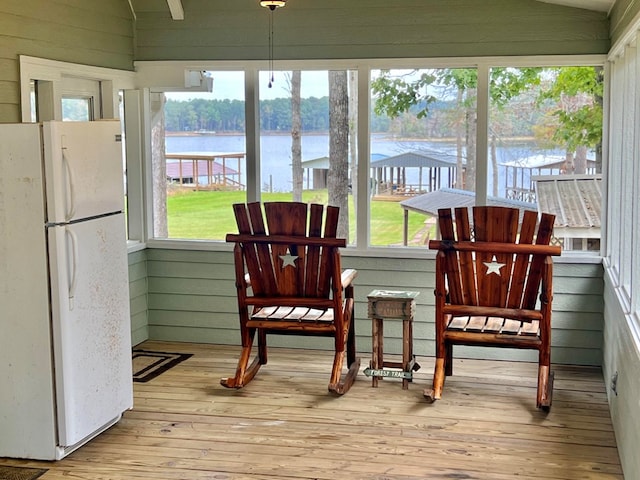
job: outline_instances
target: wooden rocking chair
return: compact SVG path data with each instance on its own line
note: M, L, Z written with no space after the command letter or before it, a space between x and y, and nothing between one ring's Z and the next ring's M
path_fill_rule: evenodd
M520 215L518 209L501 207L473 207L473 240L467 208L455 208L455 229L451 209L439 209L439 225L442 241L429 241L429 248L438 250L436 261L436 360L432 390L425 390L424 396L431 401L441 398L445 377L452 374L453 344L481 346L506 347L538 350L538 362L537 407L548 410L552 403L553 374L550 369L552 292L552 255L561 255L560 246L550 246L555 216L542 213L538 227L536 212L525 211L519 232L518 228Z
M323 224L324 209L323 205L291 202L264 202L264 220L261 203L254 203L233 205L239 233L226 235L227 242L235 242L234 259L242 349L235 376L221 379L222 386L240 389L251 381L261 366L267 363L266 334L286 334L334 337L335 353L328 390L339 395L346 393L353 383L358 372L361 361L356 357L354 322L354 291L352 282L358 273L352 269L342 271L339 248L347 246L345 239L336 239L339 208L328 206ZM251 351L257 333L258 352L249 366ZM345 353L347 357L348 372L342 376Z

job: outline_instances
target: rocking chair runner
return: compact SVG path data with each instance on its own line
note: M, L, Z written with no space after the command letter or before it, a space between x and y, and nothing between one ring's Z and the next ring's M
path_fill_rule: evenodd
M328 206L322 234L324 209L323 205L292 202L264 202L264 220L261 203L255 203L233 205L239 233L227 235L226 241L235 243L234 257L242 349L235 376L221 379L222 386L240 389L251 381L261 366L267 363L266 334L285 334L327 336L334 337L335 354L328 390L337 394L346 393L353 383L361 362L356 356L354 324L354 291L352 282L358 273L353 269L341 271L339 247L346 247L346 240L336 238L339 208ZM259 351L249 366L249 361L256 334ZM348 371L343 377L342 373L345 353L347 357Z
M560 246L550 246L555 215L542 214L536 233L537 213L525 210L519 233L518 228L520 215L518 209L501 207L473 207L474 240L472 236L467 208L455 208L455 230L451 209L439 209L439 225L442 241L429 241L429 248L438 250L436 261L436 360L432 390L425 390L424 396L431 401L441 398L445 377L452 375L453 344L517 348L538 350L538 364L537 407L548 410L552 403L553 374L550 370L552 279L552 255L561 255Z

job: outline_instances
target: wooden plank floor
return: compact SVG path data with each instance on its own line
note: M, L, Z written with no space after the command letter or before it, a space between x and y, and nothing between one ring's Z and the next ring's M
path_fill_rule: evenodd
M271 349L269 360L250 385L241 390L227 390L219 385L219 377L233 375L239 348L198 344L147 342L139 347L150 350L195 354L194 356L147 383L134 383L135 407L115 426L60 462L46 462L0 459L0 464L49 468L40 480L94 479L98 480L149 479L404 479L623 479L600 369L557 366L552 410L547 415L535 408L536 364L461 360L454 363L454 376L447 379L443 399L429 406L422 397L422 389L431 382L433 358L417 358L422 367L407 390L402 390L400 380L384 379L376 390L362 373L348 394L336 398L327 392L332 353L305 350ZM368 365L369 355L362 354L362 368Z

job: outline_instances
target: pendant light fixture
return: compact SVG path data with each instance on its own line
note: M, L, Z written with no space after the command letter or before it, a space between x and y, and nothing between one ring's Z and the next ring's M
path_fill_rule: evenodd
M286 6L286 0L261 0L260 3L261 6L269 9L269 51L268 55L269 61L270 78L269 80L268 87L271 88L274 80L273 65L274 34L273 33L273 12L278 8Z
M259 2L261 6L268 8L273 11L274 10L280 7L284 7L286 3L286 0L263 0Z

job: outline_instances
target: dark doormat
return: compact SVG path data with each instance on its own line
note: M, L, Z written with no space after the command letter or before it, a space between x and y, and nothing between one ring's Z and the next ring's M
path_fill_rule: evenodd
M171 368L192 356L192 354L187 354L149 351L141 350L133 350L133 381L143 383L151 380Z
M0 480L35 480L48 471L47 469L42 469L21 467L5 466L0 466Z

